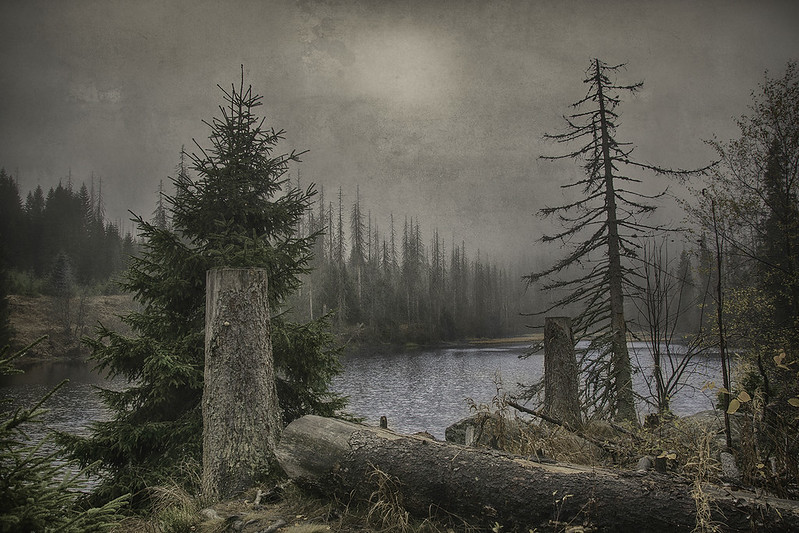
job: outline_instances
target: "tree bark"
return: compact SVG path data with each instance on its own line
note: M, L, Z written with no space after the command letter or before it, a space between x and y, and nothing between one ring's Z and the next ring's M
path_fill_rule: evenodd
M578 371L574 348L574 339L571 327L571 319L567 317L545 317L544 334L544 412L558 419L572 429L580 428L581 423L578 390Z
M609 470L563 464L540 463L494 451L439 442L416 436L403 436L384 429L368 427L348 422L308 415L293 422L286 428L276 453L281 466L297 482L340 497L367 500L376 489L375 476L388 476L392 481L406 510L422 518L438 512L463 518L473 525L491 528L497 523L506 531L563 530L568 526L588 525L598 531L692 531L695 526L696 504L689 484L661 474ZM709 486L704 491L709 497L714 520L723 525L723 531L799 530L799 504L782 500L762 500L749 493L734 493Z
M610 140L603 88L604 83L598 59L595 59L596 71L596 83L598 94L600 130L605 186L605 208L607 216L606 220L608 235L608 269L612 341L612 351L611 366L615 411L615 418L620 421L626 421L637 425L637 417L634 400L631 365L627 344L627 331L624 310L623 281L623 271L621 265L621 247L616 208L616 195L614 186L613 161L610 155Z
M206 290L206 325L204 386L202 403L203 415L203 494L212 500L229 498L246 489L268 474L274 462L274 451L282 426L276 390L270 331L270 318L267 291L267 275L265 269L241 269L223 268L208 271Z
M720 233L717 225L715 201L711 197L711 209L716 248L716 257L717 279L716 287L717 303L717 323L719 342L719 351L721 362L723 386L727 391L723 393L723 407L726 445L728 450L732 448L732 437L729 412L731 385L729 375L729 365L726 350L726 337L724 317L724 302L722 262L722 246L720 238Z

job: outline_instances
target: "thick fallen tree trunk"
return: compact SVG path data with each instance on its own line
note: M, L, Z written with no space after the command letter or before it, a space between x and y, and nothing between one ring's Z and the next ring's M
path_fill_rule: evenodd
M306 416L291 423L284 432L277 450L278 460L288 475L299 482L339 496L366 499L376 490L374 477L377 470L391 478L400 492L403 505L407 511L422 517L442 511L462 518L475 525L492 526L497 523L506 531L561 529L567 525L589 525L597 530L614 531L691 531L695 528L696 502L691 493L691 485L660 474L609 470L562 464L541 463L484 449L470 448L414 436L401 436L390 431L317 416ZM725 531L799 531L799 504L784 500L755 498L754 494L730 492L717 487L705 486L702 490L709 500L713 520Z

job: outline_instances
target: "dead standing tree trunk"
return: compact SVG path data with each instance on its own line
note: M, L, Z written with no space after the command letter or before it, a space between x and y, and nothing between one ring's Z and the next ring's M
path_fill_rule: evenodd
M559 419L569 427L573 429L579 428L581 424L578 390L578 371L574 348L574 339L571 327L571 319L567 317L546 317L544 332L544 413Z
M203 494L213 500L228 498L250 487L260 478L270 472L281 427L281 421L276 390L270 331L270 318L267 291L267 275L265 269L243 269L221 268L208 271L206 290L206 329L204 386L202 403L203 415Z

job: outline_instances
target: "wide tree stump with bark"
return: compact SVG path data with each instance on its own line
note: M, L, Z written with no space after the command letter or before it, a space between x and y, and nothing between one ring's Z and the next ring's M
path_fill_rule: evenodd
M571 325L571 317L546 317L544 332L544 413L559 419L572 429L579 428L581 424L578 388L578 367L575 355L575 343Z
M403 436L385 429L369 427L344 421L308 415L293 422L286 428L276 452L279 463L288 475L299 483L346 499L352 496L366 500L376 489L373 479L377 471L391 479L399 492L405 510L422 517L441 512L458 516L475 525L490 527L497 523L506 531L562 530L565 525L588 525L601 531L692 531L695 527L696 506L691 484L660 474L603 469L564 464L544 463L485 449L465 447L416 436ZM799 531L799 504L784 500L756 498L754 494L728 491L714 486L705 486L702 491L709 499L713 519L725 531Z
M229 498L250 487L269 472L282 424L275 383L275 375L270 333L270 318L266 269L217 268L207 271L205 362L203 400L203 495L212 500Z

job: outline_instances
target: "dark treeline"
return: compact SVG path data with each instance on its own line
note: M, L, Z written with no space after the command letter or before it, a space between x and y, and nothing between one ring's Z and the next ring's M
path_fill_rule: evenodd
M341 188L334 201L326 201L323 189L297 229L297 236L317 235L313 259L301 289L290 302L292 314L301 319L312 319L331 312L335 329L344 336L367 342L424 343L476 337L498 337L525 332L525 320L521 313L534 305L520 280L520 274L487 258L477 250L471 253L465 242L443 238L437 229L425 238L418 218L389 216L383 230L359 196L348 206ZM106 282L127 266L128 258L135 252L136 244L130 233L122 238L118 226L105 220L101 189L93 181L74 189L71 179L46 192L40 187L28 193L24 200L16 181L4 169L0 173L0 230L4 270L13 273L6 281L4 292L61 294L76 285L116 287ZM153 221L160 226L166 226L162 205L163 194L160 190ZM186 172L181 163L178 172Z
M84 182L76 191L70 180L44 192L40 186L28 193L23 202L17 182L4 170L0 170L0 241L2 245L3 269L29 275L17 277L16 286L12 285L10 290L23 291L36 290L34 280L46 281L40 287L45 290L54 289L53 285L76 284L87 286L103 283L126 266L127 259L134 250L134 241L129 233L123 238L117 225L106 221L100 185L95 188L94 179L88 188ZM20 277L25 277L32 286L21 286Z
M343 191L340 187L335 201L326 201L323 188L297 231L300 237L318 233L312 269L292 303L292 312L303 318L313 318L332 312L334 324L340 333L355 336L366 342L424 343L476 337L500 337L525 331L520 311L530 303L521 304L527 298L520 277L482 256L478 250L470 256L465 243L442 237L436 228L428 238L423 235L418 218L390 216L381 226L365 205L356 188L355 201L346 206Z

